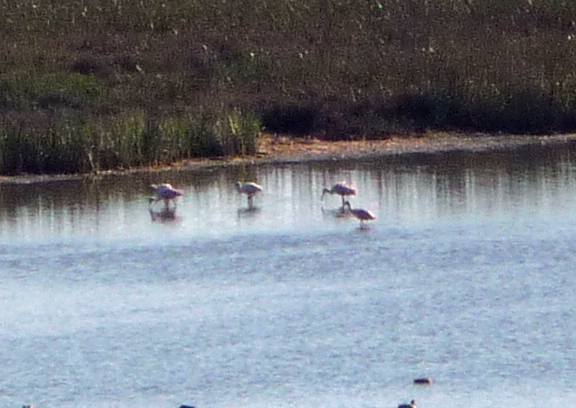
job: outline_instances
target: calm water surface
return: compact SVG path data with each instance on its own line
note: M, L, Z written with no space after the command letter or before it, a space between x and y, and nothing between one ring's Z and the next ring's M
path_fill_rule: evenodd
M576 158L571 150L536 150L488 156L455 154L431 159L390 159L383 161L244 167L109 179L96 182L63 182L38 185L0 185L0 407L17 407L32 403L40 407L175 407L185 403L199 408L282 407L313 408L383 408L415 399L421 408L454 407L490 408L500 406L544 407L576 401L574 374L576 363ZM356 219L337 217L339 196L320 197L323 187L346 180L360 190L352 205L372 210L379 218L369 229L359 229ZM185 191L173 220L160 220L148 211L149 183L169 181ZM247 202L232 188L237 180L258 180L266 191L255 199L256 211L247 211ZM413 378L430 375L437 381L432 387L414 387Z

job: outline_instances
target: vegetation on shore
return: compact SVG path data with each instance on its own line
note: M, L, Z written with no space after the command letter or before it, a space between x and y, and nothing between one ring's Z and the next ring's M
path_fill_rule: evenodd
M17 0L0 3L0 169L0 174L84 172L168 163L185 158L255 153L260 130L312 136L327 140L384 138L392 134L410 134L430 129L517 133L546 133L576 130L576 3L557 0L217 0L90 0Z

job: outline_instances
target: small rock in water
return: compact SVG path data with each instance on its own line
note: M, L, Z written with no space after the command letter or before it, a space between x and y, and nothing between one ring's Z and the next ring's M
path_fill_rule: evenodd
M186 405L182 405L178 408L195 408L194 406Z
M414 379L414 384L425 385L429 385L433 384L433 382L432 378L426 377L422 378L420 378Z

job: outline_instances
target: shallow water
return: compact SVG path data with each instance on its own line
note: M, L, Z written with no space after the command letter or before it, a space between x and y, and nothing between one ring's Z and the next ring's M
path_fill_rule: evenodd
M267 166L244 166L185 173L153 174L97 181L0 186L0 388L0 406L15 407L32 403L40 407L175 407L185 403L199 408L256 407L394 407L415 398L420 407L489 407L509 405L539 407L576 401L572 377L576 360L575 277L576 245L576 170L573 151L566 150L528 150L506 154L456 154L425 158L393 158L379 161ZM323 188L343 179L359 188L359 195L351 199L352 205L372 210L379 218L368 228L360 229L357 220L338 216L339 196L320 197ZM149 184L167 180L185 191L173 220L155 219L148 209ZM254 212L232 187L237 180L258 180L266 191L255 199ZM413 378L430 375L437 382L431 386L412 386Z

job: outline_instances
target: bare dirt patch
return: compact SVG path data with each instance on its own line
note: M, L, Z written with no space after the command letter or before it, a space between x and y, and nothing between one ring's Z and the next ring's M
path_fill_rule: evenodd
M275 137L268 135L263 135L260 142L259 161L276 162L290 162L347 159L374 158L394 155L427 154L435 154L456 151L470 152L491 151L512 149L530 146L548 146L569 144L576 141L576 134L555 135L547 136L523 136L501 135L442 133L431 133L423 136L411 137L392 137L386 140L370 141L351 141L329 142L312 139L296 139L284 137Z

